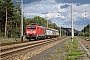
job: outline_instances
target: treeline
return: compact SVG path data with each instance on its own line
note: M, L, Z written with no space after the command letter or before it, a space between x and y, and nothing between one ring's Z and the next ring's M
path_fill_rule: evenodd
M89 37L90 33L90 24L88 24L85 28L84 26L84 30L83 28L80 34L82 36Z
M25 19L25 25L27 25L33 23L37 23L38 25L47 27L47 20L39 16L34 16L36 17L30 18ZM51 22L53 21L48 20L48 27L50 28L57 29L61 29L58 27L56 27L58 26L54 23Z
M13 2L10 1L12 0L0 0L0 36L5 37L9 37L20 36L20 22L21 24L20 19L20 15L22 14L19 13L21 11L15 9L17 8L16 7L13 3ZM18 12L16 11L20 11L19 12Z
M25 36L25 31L26 25L28 25L32 23L35 23L39 25L40 26L42 26L47 27L47 20L39 16L36 16L32 18L26 18L24 21L24 34ZM51 22L53 21L48 20L48 27L50 28L56 29L60 31L60 27L59 27L54 23Z
M0 37L9 37L7 38L16 37L20 37L21 31L20 33L21 29L21 27L20 29L21 25L21 9L19 4L15 5L13 4L15 3L11 2L11 0L0 0ZM35 18L24 18L26 17L23 18L24 22L23 21L24 29L23 28L24 32L23 32L25 35L25 28L27 24L36 23L40 25L46 26L47 19L46 21L45 19L38 16L33 17ZM49 24L49 27L52 28L59 29L59 27L56 27L58 26L54 23L55 24Z

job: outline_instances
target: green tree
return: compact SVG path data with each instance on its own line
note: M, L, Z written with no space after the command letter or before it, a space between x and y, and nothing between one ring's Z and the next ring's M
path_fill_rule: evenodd
M35 24L46 26L46 20L44 18L37 16L33 17L35 18L27 18L26 20L26 24L37 23Z
M82 28L82 32L83 36L89 36L90 31L89 33L90 27L89 28L90 24L89 23L86 27L85 26L83 30Z
M15 35L16 34L16 35L19 34L18 37L20 34L20 28L21 20L20 19L21 15L20 11L21 12L20 6L19 5L17 11L16 8L14 4L12 4L14 3L10 1L12 0L0 0L0 35L4 35L6 37L7 36L8 37L14 37ZM19 33L16 33L17 31ZM7 24L6 22L7 20ZM6 18L7 18L7 19L6 20ZM15 31L15 29L16 29L16 30ZM5 35L6 33L6 36Z
M4 34L5 37L9 35L7 34L10 34L10 32L12 25L12 19L14 7L13 2L12 4L11 0L3 0L4 11L5 13L4 12L5 18L4 16L4 21L5 27L4 25L5 29L4 28L5 32L4 30L5 36Z
M5 18L5 13L3 0L0 0L0 35L3 36L4 32L4 28L5 24L4 21L5 23L5 19L4 16Z
M48 21L43 18L39 16L35 16L34 18L28 18L25 20L25 24L27 24L25 26L29 24L34 23L39 24L37 25L42 25L46 27L47 22ZM58 27L57 26L55 23L53 24L49 24L48 27L51 28L59 30L61 29Z

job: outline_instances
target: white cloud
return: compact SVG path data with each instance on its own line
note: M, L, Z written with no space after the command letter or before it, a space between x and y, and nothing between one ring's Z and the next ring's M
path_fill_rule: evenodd
M90 7L89 9L90 5L90 4L85 4L78 6L74 5L73 9L75 13L76 12L77 13L73 15L76 16L77 20L79 18L84 18L85 16L85 14L87 14L87 18L90 19L89 16L90 18ZM85 11L86 11L86 12L85 13Z
M87 14L86 18L87 17L89 20L90 18L90 10L89 12L90 8L87 7L90 7L90 4L85 4L78 6L75 5L77 4L73 4L73 15L72 15L74 20L76 21L80 21L78 20L85 18L85 14ZM67 19L71 19L71 6L67 8L68 10L68 15L65 17L67 18L66 21L71 21ZM84 12L87 11L86 13Z
M49 14L45 14L43 15L42 13L41 17L48 19L52 20L51 19L59 18L64 19L65 17L60 15L59 13L47 13Z
M49 1L51 0L43 0L41 1L39 2L41 3L33 4L34 3L30 4L25 4L24 7L24 13L25 17L34 16L40 16L46 19L49 19L56 23L59 27L60 25L59 24L63 25L64 23L64 28L66 26L67 27L71 27L70 23L71 25L71 6L69 6L66 8L59 8L64 5L66 5L61 3L60 4L56 4L55 0ZM77 6L76 4L73 4L73 16L74 22L78 22L81 21L82 22L81 18L82 20L85 16L85 13L86 15L87 13L86 18L90 20L90 7L89 9L90 5L90 4L85 4ZM47 12L46 14L42 14L40 13L44 13ZM67 3L66 4L70 5L72 4ZM56 21L52 20L55 19L56 19Z
M55 4L57 2L54 0L43 0L39 2L43 4L45 3L46 4Z

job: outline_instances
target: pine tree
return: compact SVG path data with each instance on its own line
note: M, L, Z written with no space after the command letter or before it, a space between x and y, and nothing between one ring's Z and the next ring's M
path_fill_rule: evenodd
M0 0L0 34L2 37L4 33L5 23L5 15L4 4L3 0Z

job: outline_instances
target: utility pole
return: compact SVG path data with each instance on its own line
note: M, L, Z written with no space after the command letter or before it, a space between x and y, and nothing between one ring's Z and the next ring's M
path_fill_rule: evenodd
M17 4L20 2L21 2L21 24L20 29L21 35L20 38L21 36L21 41L23 41L23 0L16 0Z
M72 37L71 38L73 43L74 32L73 25L73 11L72 2L71 5L71 23L72 33Z
M61 26L60 28L60 38L61 36Z
M48 17L47 19L46 15L45 13L46 22L46 26L48 29Z
M23 0L21 0L21 41L23 41Z
M48 26L48 19L47 21L47 28Z
M89 21L89 39L90 37L90 19ZM87 16L86 12L88 11L85 11L85 19Z
M90 19L89 21L89 40L90 38Z
M8 36L7 35L7 5L6 7L6 17L5 28L5 33L4 37Z

